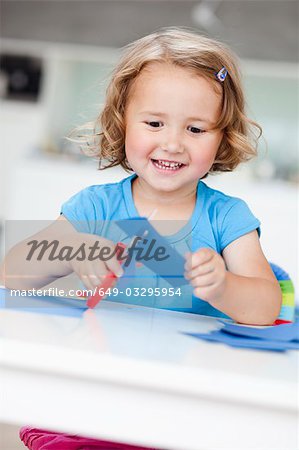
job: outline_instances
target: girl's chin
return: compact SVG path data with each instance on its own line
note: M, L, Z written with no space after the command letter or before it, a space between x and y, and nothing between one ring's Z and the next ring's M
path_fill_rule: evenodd
M174 177L160 177L159 182L155 181L157 180L152 177L149 177L146 181L149 186L150 186L152 190L162 194L165 193L173 193L186 188L186 182L184 182Z

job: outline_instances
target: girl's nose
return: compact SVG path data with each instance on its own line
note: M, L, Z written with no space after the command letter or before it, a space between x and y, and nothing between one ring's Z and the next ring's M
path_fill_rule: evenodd
M164 144L162 148L171 153L182 153L184 150L184 148L180 133L176 132L174 132L168 134Z

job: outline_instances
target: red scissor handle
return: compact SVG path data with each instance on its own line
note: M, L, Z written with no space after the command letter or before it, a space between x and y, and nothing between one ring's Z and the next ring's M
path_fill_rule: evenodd
M115 279L117 279L117 276L111 271L109 271L105 277L102 283L96 289L96 291L94 295L90 296L87 300L87 304L88 308L94 308L105 296L105 294L106 290L110 288L114 283ZM124 263L125 259L119 259L122 257L124 249L126 249L126 245L120 242L118 242L116 246L116 255L121 265Z

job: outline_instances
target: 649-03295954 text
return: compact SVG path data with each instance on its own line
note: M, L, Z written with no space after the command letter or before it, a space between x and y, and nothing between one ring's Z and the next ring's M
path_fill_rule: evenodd
M182 295L181 288L165 287L160 288L158 287L154 288L148 287L149 288L139 287L128 287L124 289L115 288L109 288L105 290L102 288L99 289L101 295L105 295L106 297L115 297L121 295L128 297L149 297L153 296L158 297L166 297L180 296ZM85 298L95 294L97 290L79 289L73 290L75 289L66 290L55 287L51 287L46 289L35 289L26 290L14 289L10 291L11 296L41 297L45 296L64 297L76 297Z

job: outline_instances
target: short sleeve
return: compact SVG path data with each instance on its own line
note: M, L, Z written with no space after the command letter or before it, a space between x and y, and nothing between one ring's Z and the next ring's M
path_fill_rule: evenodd
M233 197L225 209L219 231L220 233L219 239L220 243L220 247L221 253L225 247L235 240L244 235L256 229L260 237L260 222L253 214L249 208L245 201Z
M86 188L73 196L67 201L63 204L61 208L61 212L72 224L77 231L87 233L95 234L100 230L97 230L97 224L103 220L103 208L101 208L101 201L95 194L91 188Z

